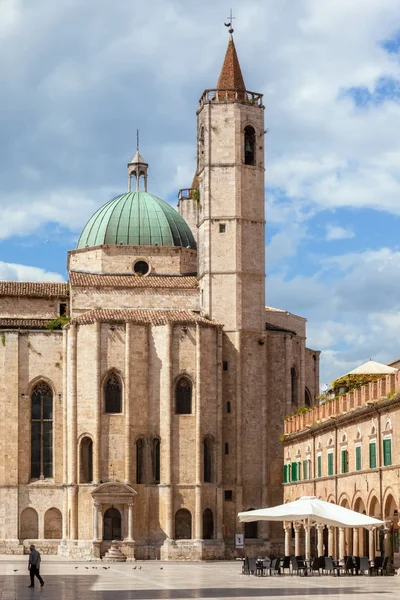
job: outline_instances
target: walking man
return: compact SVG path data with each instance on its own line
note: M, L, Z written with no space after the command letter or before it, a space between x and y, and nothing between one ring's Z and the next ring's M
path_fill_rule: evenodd
M30 550L28 568L30 572L30 578L31 584L27 587L34 588L34 577L36 576L40 582L40 586L43 587L45 583L40 575L40 566L41 558L40 553L36 550L34 544L30 545Z

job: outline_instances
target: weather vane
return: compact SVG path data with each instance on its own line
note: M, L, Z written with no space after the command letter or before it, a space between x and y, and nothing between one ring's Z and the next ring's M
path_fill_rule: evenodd
M225 26L229 28L229 32L231 35L234 31L232 24L233 26L233 20L236 18L233 16L233 12L231 8L230 13L230 14L228 18L228 23L224 23Z

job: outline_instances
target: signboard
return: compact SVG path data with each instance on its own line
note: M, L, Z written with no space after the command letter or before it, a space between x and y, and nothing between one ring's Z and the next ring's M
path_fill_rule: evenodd
M236 548L244 548L244 534L235 534L235 544Z

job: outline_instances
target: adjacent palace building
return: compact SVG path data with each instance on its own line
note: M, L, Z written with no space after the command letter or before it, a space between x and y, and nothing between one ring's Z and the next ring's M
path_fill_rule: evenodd
M284 457L284 491L285 501L292 501L304 496L316 496L322 499L383 520L386 527L370 532L361 528L347 529L319 526L310 534L317 555L328 555L342 557L349 555L368 556L372 559L383 552L399 559L399 539L398 520L400 481L400 451L398 434L400 423L400 372L395 368L388 368L382 372L392 372L377 380L334 398L301 414L290 417L285 422ZM304 530L300 523L285 523L285 554L301 554L304 542Z
M197 169L192 186L179 192L179 212L147 190L147 165L138 151L128 166L128 191L110 200L93 215L83 230L76 248L68 253L68 283L0 282L0 403L2 418L0 442L0 553L23 553L33 539L40 551L72 557L101 557L114 539L121 540L121 550L130 558L193 559L235 557L235 533L245 533L247 551L267 553L283 546L282 526L249 524L245 527L237 522L237 512L283 502L281 433L283 416L302 404L312 405L318 392L319 353L306 348L305 319L279 310L265 307L264 108L262 95L246 89L231 35L216 88L204 91L197 108Z

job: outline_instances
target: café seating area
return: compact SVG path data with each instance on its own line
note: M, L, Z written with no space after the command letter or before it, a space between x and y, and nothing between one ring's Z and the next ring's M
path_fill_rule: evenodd
M367 557L347 556L342 560L335 560L331 557L322 556L309 559L305 559L301 556L286 556L284 557L264 557L254 558L246 557L243 559L242 574L247 575L253 575L262 577L269 576L295 575L300 576L320 576L324 575L341 576L349 575L354 576L360 575L367 576L381 576L388 575L388 557L375 556L372 561Z

